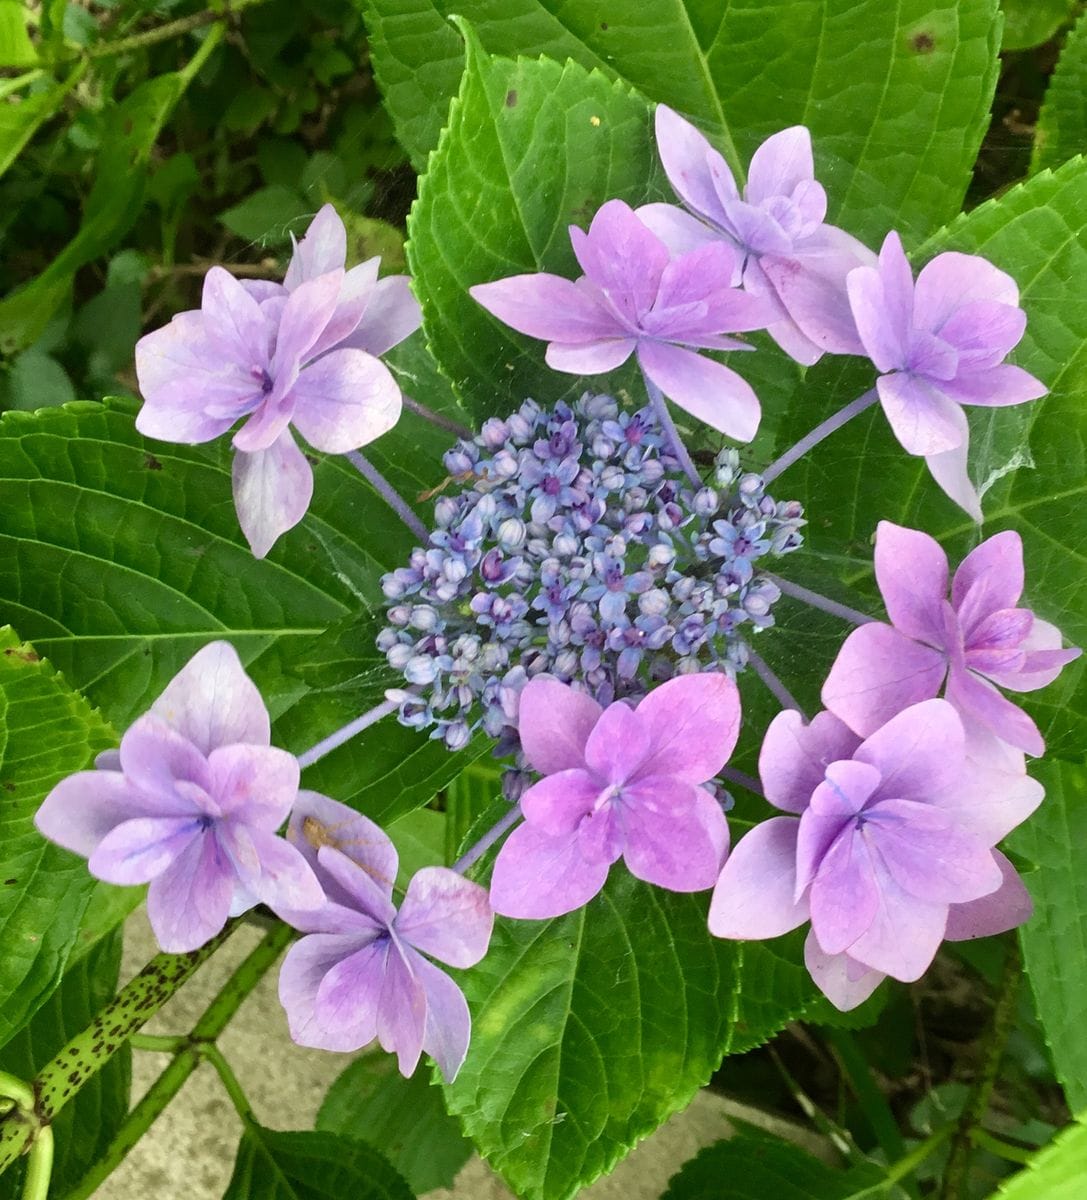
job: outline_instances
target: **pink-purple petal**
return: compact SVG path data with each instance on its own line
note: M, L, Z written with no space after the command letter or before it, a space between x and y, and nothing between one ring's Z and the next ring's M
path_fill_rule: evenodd
M471 1033L471 1020L467 1003L459 986L443 971L418 955L413 961L413 968L425 994L426 1009L422 1048L434 1060L447 1083L452 1083L466 1057Z
M1034 721L1021 709L1005 697L990 683L964 668L953 668L949 675L946 696L952 704L989 729L998 737L1028 754L1037 757L1045 753L1045 743Z
M965 372L941 385L945 394L958 403L990 407L1012 406L1038 399L1047 394L1048 388L1035 377L1014 364L1000 364L984 370Z
M291 378L307 359L311 357L324 331L335 314L345 276L342 267L300 283L290 293L280 317L275 343L273 371L278 393L282 394L283 377Z
M411 291L409 276L387 276L377 281L372 290L369 301L359 324L341 343L342 347L362 350L376 357L382 355L416 331L422 324L421 308Z
M215 797L224 816L272 832L286 820L297 795L299 776L298 759L293 755L276 747L253 745L232 745L215 748L208 757L211 794Z
M798 186L814 179L814 164L810 132L805 126L797 125L781 130L767 138L754 152L749 165L745 199L752 204L763 204L777 197L791 196Z
M1035 617L1029 633L1019 647L1025 656L1023 665L1019 670L1006 673L991 671L987 673L989 678L1001 687L1023 692L1035 691L1046 686L1055 680L1064 666L1080 657L1083 652L1078 648L1062 649L1062 634L1056 626Z
M602 339L619 337L629 333L599 300L593 290L579 286L569 279L545 273L518 275L468 288L472 298L494 316L518 332L547 341L582 345Z
M866 929L848 948L849 956L870 968L905 982L912 982L921 976L931 963L945 932L948 908L946 904L928 902L912 896L899 886L880 863L876 863L878 902L874 916Z
M325 204L314 217L301 240L297 242L283 282L287 290L293 290L302 283L337 269L343 269L346 260L347 240L345 225L332 204Z
M820 712L808 723L793 709L778 714L771 722L765 734L760 752L758 770L767 800L781 810L799 814L805 811L817 786L823 781L826 767L832 762L850 758L861 740L841 719L829 712Z
M807 937L804 948L805 964L813 980L827 998L841 1011L849 1011L857 1007L871 995L886 976L880 972L866 968L850 959L847 954L829 955L821 949L813 930Z
M313 472L308 460L287 429L268 448L250 453L236 450L232 467L233 496L239 524L256 558L265 558L279 537L301 521L309 507L313 490Z
M395 919L396 910L391 898L393 881L379 878L335 846L323 845L318 850L317 876L330 892L325 881L331 881L337 890L332 893L380 926L390 926Z
M589 343L576 343L550 342L545 353L545 360L552 369L572 374L591 375L605 373L618 367L628 359L638 343L632 337L605 338Z
M412 877L394 924L397 935L415 948L449 965L462 968L471 967L481 960L487 951L493 924L493 917L486 889L445 867L428 867L420 870Z
M275 327L262 311L259 302L224 268L215 265L207 272L203 284L201 310L208 349L213 356L225 361L262 368L268 364L275 341Z
M808 339L825 353L861 355L864 350L849 303L846 287L848 271L857 267L836 250L816 254L798 251L794 246L793 254L785 256L763 255L760 260L760 267L789 316Z
M142 793L118 771L94 770L72 774L56 784L43 801L34 818L35 826L47 839L88 859L107 834L120 823L140 817L173 815L170 804L162 805L159 795Z
M672 778L650 777L623 789L622 820L625 837L623 856L628 869L637 878L672 891L685 892L705 890L715 885L727 850L728 838L727 822L719 803L702 789Z
M168 868L187 848L194 841L204 836L200 822L194 817L147 817L132 819L119 824L108 833L90 856L87 868L96 877L119 885L137 885L148 883Z
M711 176L710 163L719 164L731 187L725 189L732 195L736 194L735 183L722 158L698 129L664 104L657 106L655 117L655 128L657 148L669 182L680 198L694 211L715 220L720 217L720 201Z
M733 848L721 871L710 905L709 928L714 936L748 940L777 937L799 926L810 916L807 898L794 899L796 847L799 822L793 817L775 817L758 824Z
M958 613L964 636L969 641L977 623L993 612L1016 607L1024 587L1025 577L1021 536L1016 531L1004 531L984 540L964 558L955 573L951 592L952 604Z
M217 835L230 856L242 886L258 900L278 911L296 912L317 910L324 905L325 895L312 868L294 846L270 831L234 823L223 823L217 831Z
M914 316L918 327L939 334L947 322L960 308L977 300L992 301L1013 307L1018 306L1018 287L1011 277L980 256L968 255L957 252L946 252L939 255L921 269L916 282L914 296Z
M992 854L1001 872L1002 883L996 890L975 900L950 906L945 934L947 941L962 941L999 934L1025 923L1032 915L1034 902L1011 862L1000 851L994 850Z
M812 925L821 946L829 954L838 954L850 947L871 924L879 907L879 890L875 870L866 840L850 825L845 827L824 855L818 872L810 887L809 897Z
M213 834L205 833L191 841L185 850L159 875L151 882L147 898L147 911L152 929L161 948L169 953L183 953L199 948L222 930L230 912L236 876L232 865Z
M400 415L402 401L400 389L390 372L379 360L361 350L337 349L326 354L301 372L292 390L295 403L293 424L310 445L327 453L344 453L369 443L395 426Z
M592 812L595 803L606 786L591 773L581 768L571 768L546 776L532 785L521 798L521 807L525 817L535 827L552 836L566 835L574 832L583 818Z
M761 416L761 409L757 396L749 384L730 368L681 347L642 339L638 346L638 359L644 373L668 397L681 408L719 432L740 442L751 441L757 432Z
M925 457L926 465L933 479L949 498L979 524L983 521L980 497L969 475L968 462L968 444L965 442L957 448Z
M594 215L587 234L576 226L570 226L571 245L586 276L601 292L625 322L636 325L654 303L662 275L670 260L668 248L638 218L632 209L624 201L613 199L604 203Z
M182 815L209 812L205 805L195 801L189 792L179 792L176 786L179 781L193 783L203 792L210 791L211 777L206 758L188 739L154 715L148 714L135 721L122 738L120 752L122 770L133 786L144 792L160 797L159 815Z
M384 945L365 944L355 935L315 934L303 938L288 950L280 970L278 990L280 1001L286 1013L291 1037L297 1044L326 1050L345 1052L357 1050L376 1037L376 1010L386 949ZM351 964L348 985L326 994L318 1015L317 1001L322 982L332 969L344 961Z
M649 751L649 733L647 719L621 701L615 701L605 710L589 735L585 747L585 761L590 773L605 786L609 784L617 785L636 777Z
M533 679L523 689L520 696L518 719L521 746L529 765L540 773L549 774L585 765L585 744L603 709L593 698L553 679Z
M881 782L876 794L878 798L926 800L961 782L965 765L965 736L962 723L951 704L941 699L927 699L900 712L864 741L854 754L854 759L874 765L881 773Z
M526 823L513 830L496 859L492 877L490 897L493 910L501 915L525 919L545 919L573 911L591 900L603 886L611 864L605 859L587 860L580 851L578 833L553 838Z
M636 712L643 721L644 736L648 737L648 749L638 769L640 775L669 775L693 784L700 784L715 777L728 760L738 740L741 716L739 693L734 682L722 672L700 672L676 677L651 690L639 703Z
M943 611L948 589L949 569L947 556L942 547L928 534L883 520L877 526L874 555L875 576L891 622L901 633L934 647L943 648L945 628Z
M394 942L388 953L377 1011L377 1036L384 1050L397 1053L399 1071L406 1077L410 1077L414 1072L422 1052L427 1009L427 996L414 966L421 961L420 956L400 948Z
M635 211L637 216L668 248L673 256L685 254L708 244L721 241L721 235L690 213L680 207L664 203L653 203L639 207ZM728 282L739 282L734 278Z
M882 407L895 436L908 453L920 456L940 454L961 446L968 441L969 431L967 420L959 404L947 395L942 386L923 377L897 372L889 375L881 375L877 381L877 389Z

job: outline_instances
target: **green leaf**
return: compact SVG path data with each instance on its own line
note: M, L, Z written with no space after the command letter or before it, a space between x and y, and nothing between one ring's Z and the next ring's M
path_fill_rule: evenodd
M884 1174L873 1165L864 1164L847 1172L833 1169L799 1148L772 1136L745 1131L705 1148L672 1178L661 1200L772 1200L847 1200L881 1180Z
M450 1111L459 1116L479 1150L525 1200L566 1200L613 1166L638 1141L687 1104L728 1053L739 1053L761 1043L804 1010L815 992L801 963L796 938L766 944L726 942L711 937L706 926L707 895L675 894L644 885L617 866L603 892L581 910L549 921L497 920L491 948L481 964L459 978L472 1010L473 1034L467 1062L446 1093Z
M220 214L219 219L228 229L248 241L261 245L273 246L288 244L292 230L301 230L301 223L312 211L312 207L296 189L277 184L271 184L254 192L241 202Z
M94 884L83 861L46 841L33 826L33 817L46 794L65 776L90 766L95 753L114 743L113 734L98 714L60 678L31 645L22 642L10 628L0 630L0 822L0 1030L0 1046L4 1045L29 1019L60 980Z
M1001 7L1004 17L1004 29L1001 47L1002 51L1014 51L1027 49L1049 41L1069 18L1078 0L1001 0Z
M384 1157L365 1143L350 1137L324 1132L285 1132L269 1130L250 1122L242 1136L234 1171L222 1200L345 1200L413 1200L411 1189Z
M39 56L29 36L27 26L28 8L19 0L0 0L0 68L20 68L33 67L39 65Z
M0 105L0 177L6 172L41 125L59 109L65 97L85 71L82 66L73 70L66 81L15 101L7 100Z
M818 173L829 189L831 218L863 238L879 239L891 225L914 239L958 213L984 131L996 78L1001 23L995 0L966 0L934 10L929 0L800 0L772 7L746 0L617 0L606 7L548 4L541 0L360 0L366 16L374 68L401 141L420 172L438 141L463 60L446 18L455 12L471 23L489 53L568 59L632 84L653 101L664 101L702 126L737 170L766 136L796 122L810 126L814 137ZM552 169L549 150L535 160L536 172ZM594 207L608 197L595 194L584 199Z
M122 939L119 931L97 943L91 951L65 972L58 988L32 1019L0 1052L0 1069L23 1079L32 1079L70 1038L83 1031L116 991L121 960ZM103 1070L85 1082L52 1122L56 1148L51 1195L60 1196L75 1185L112 1139L128 1111L131 1069L130 1048L126 1045L110 1058ZM16 1171L0 1174L0 1200L12 1200L19 1195Z
M1082 1030L1082 998L1087 990L1087 879L1083 867L1083 849L1087 844L1087 768L1051 759L1034 764L1032 772L1046 788L1046 799L1034 815L1009 838L1008 846L1037 868L1024 876L1036 908L1030 921L1020 930L1025 966L1030 979L1040 1022L1052 1052L1057 1075L1073 1111L1087 1107L1087 1049Z
M76 399L75 389L64 367L55 358L36 350L29 350L17 356L11 364L4 386L6 394L6 407L30 411L42 408L62 405Z
M1047 168L1054 168L1076 155L1087 154L1087 12L1084 13L1067 37L1049 84L1037 121L1031 164L1031 174Z
M451 1187L456 1173L472 1154L472 1144L464 1136L457 1121L446 1113L441 1089L430 1082L428 1071L420 1069L409 1079L402 1078L393 1057L382 1054L368 1054L356 1060L334 1081L322 1104L315 1123L318 1130L349 1135L365 1130L367 1140L380 1148L416 1193L424 1193L440 1187Z
M990 1200L1081 1200L1084 1181L1087 1176L1087 1127L1082 1113L1075 1123L1061 1132L1050 1145L1042 1149L1027 1167L1002 1184Z

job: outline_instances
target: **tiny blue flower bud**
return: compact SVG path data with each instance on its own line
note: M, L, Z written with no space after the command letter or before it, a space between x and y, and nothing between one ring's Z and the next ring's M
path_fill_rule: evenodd
M458 516L461 507L452 497L442 496L435 502L435 521L437 526L442 529L448 528Z
M694 498L694 509L697 514L704 517L709 517L716 513L719 506L719 498L717 493L713 488L705 487L697 492Z

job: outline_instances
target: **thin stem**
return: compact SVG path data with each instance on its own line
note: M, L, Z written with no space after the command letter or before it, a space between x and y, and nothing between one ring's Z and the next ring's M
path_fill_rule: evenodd
M797 1105L819 1132L829 1139L840 1154L851 1162L859 1162L863 1157L850 1132L831 1121L802 1088L772 1045L766 1047L770 1057Z
M140 1051L175 1054L184 1049L188 1044L188 1039L181 1035L158 1035L139 1033L135 1033L129 1038L129 1043L132 1049Z
M782 593L853 624L860 625L874 622L876 619L814 591L772 573L763 571L762 576L777 586Z
M52 1128L46 1125L38 1131L28 1156L27 1167L23 1190L23 1200L47 1200L52 1174L54 1155L54 1138Z
M472 430L454 420L434 411L406 394L402 393L403 406L411 412L440 428L465 440L472 440L474 436Z
M216 1045L210 1043L199 1046L200 1054L215 1068L232 1103L239 1116L245 1125L256 1124L256 1119L251 1105L239 1081L223 1054Z
M976 1128L971 1131L970 1138L973 1145L1007 1161L1025 1166L1031 1164L1038 1152L1034 1149L1016 1145L1001 1139L981 1128Z
M185 35L204 27L237 15L246 8L265 3L267 0L234 0L224 7L224 11L206 11L181 18L149 30L110 42L106 41L86 48L79 55L88 59L111 57L137 50Z
M807 719L802 708L768 664L748 645L748 658L750 664L764 684L784 708L796 710L805 720Z
M942 1200L956 1200L965 1195L970 1154L972 1143L987 1111L1009 1035L1014 1024L1019 985L1022 973L1022 963L1018 940L1010 939L1001 979L998 997L993 1013L984 1061L956 1127L940 1195Z
M75 1188L66 1194L65 1200L89 1200L105 1180L119 1165L177 1094L205 1056L214 1062L207 1053L209 1045L221 1034L246 998L276 961L295 933L284 924L277 924L241 963L199 1019L191 1034L186 1037L154 1039L163 1045L170 1041L178 1046L173 1059L127 1116L107 1148ZM140 1035L140 1041L146 1045L152 1035Z
M6 1109L0 1110L0 1117L17 1107L30 1112L34 1106L34 1097L32 1088L20 1079L6 1072L0 1071L0 1101L7 1099L12 1102Z
M364 713L297 756L300 768L307 767L337 748L370 726L396 710L399 706L399 702L394 700L386 700Z
M643 380L652 405L672 450L695 490L702 489L703 482L690 456L672 419L662 392L643 372Z
M452 870L463 874L509 829L523 816L519 805L515 805L507 813L453 864Z
M725 780L744 788L755 795L764 798L764 793L758 780L752 776L726 765L717 773Z
M877 1183L851 1194L847 1200L863 1200L884 1194L906 1177L911 1174L949 1138L956 1126L956 1122L950 1122L937 1130L890 1166L885 1177Z
M761 473L764 484L768 484L782 473L816 445L856 416L870 407L878 401L878 392L872 389L850 403L817 426Z
M367 480L424 546L430 543L430 534L416 514L384 476L359 451L350 451L343 455Z
M899 1158L907 1151L901 1132L883 1092L879 1087L865 1059L849 1032L832 1028L826 1030L825 1035L839 1061L840 1067L847 1078L866 1118L890 1162Z

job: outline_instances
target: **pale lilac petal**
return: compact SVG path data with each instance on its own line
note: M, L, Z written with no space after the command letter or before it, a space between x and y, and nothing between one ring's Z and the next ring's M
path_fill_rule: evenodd
M1026 774L1023 754L998 738L987 729L966 716L963 723L967 734L967 769L958 785L935 799L940 809L961 827L981 838L987 846L993 846L1031 815L1045 797L1042 785Z
M215 641L200 649L169 683L148 711L183 735L205 756L219 746L243 743L267 746L270 740L269 716L259 690L247 675L235 649L226 641Z
M135 721L122 738L120 752L122 770L134 786L147 793L157 793L162 799L159 815L181 815L202 813L208 811L186 791L178 792L177 782L192 783L205 792L209 790L211 778L206 759L190 741L154 715L148 714Z
M662 275L670 260L668 249L638 218L632 209L623 201L616 199L603 203L594 216L587 234L575 225L570 227L571 244L580 265L586 276L600 291L624 321L636 326L655 301Z
M934 647L943 648L945 628L944 621L944 605L948 591L949 569L947 556L942 547L928 534L883 520L877 526L874 555L875 576L891 622L901 633Z
M330 846L347 856L379 885L386 897L391 896L398 869L398 854L390 838L375 822L346 805L315 792L301 789L294 804L286 837L299 851L318 875L322 875L317 853L324 846ZM328 875L322 876L329 899L343 905L353 904L352 893L341 889Z
M788 255L792 251L793 239L782 227L772 214L764 209L743 201L739 197L723 196L721 200L726 219L725 226L752 254Z
M275 384L271 397L279 398L285 395L292 385L296 372L313 352L336 310L345 278L344 270L335 269L299 284L289 295L281 315L276 336L273 369ZM241 447L249 450L257 447Z
M410 1077L414 1072L422 1052L427 1008L427 995L413 967L421 961L420 956L411 953L411 962L395 943L388 953L377 1012L377 1032L380 1045L388 1052L395 1052L398 1057L398 1068L404 1077Z
M278 911L300 912L317 910L324 905L325 895L315 873L300 852L285 840L268 831L241 824L222 822L217 829L217 835L232 861L242 887L258 900Z
M589 343L571 344L551 341L545 352L545 360L552 369L574 374L592 375L611 371L625 362L638 344L635 338L619 337Z
M799 899L816 877L828 852L849 824L856 825L856 818L880 783L879 771L868 764L851 761L839 761L828 765L823 780L813 791L810 805L801 817L796 849L795 884L794 896Z
M866 739L853 755L855 759L875 766L882 776L876 798L926 800L961 782L965 762L965 736L962 723L951 704L941 699L928 699L901 712Z
M625 864L635 877L675 892L699 891L715 886L728 845L727 821L719 803L701 788L668 777L648 777L624 789L621 807L625 843L623 853Z
M937 696L947 671L947 661L942 653L912 640L889 625L873 622L856 628L844 642L822 688L821 697L827 708L862 737L872 734L903 709Z
M400 389L390 372L379 360L361 350L337 349L328 353L301 372L293 390L295 405L293 424L310 445L325 452L340 454L367 444L391 429L399 419L402 401Z
M305 454L300 450L289 431L285 430L269 448L251 453L235 451L232 468L233 496L239 524L256 558L264 558L280 536L299 523L308 509L313 490L313 472Z
M422 1048L436 1062L447 1084L453 1081L466 1057L471 1033L471 1020L467 1003L459 986L444 972L418 955L413 961L413 969L425 993L426 1009Z
M264 398L232 438L232 445L236 450L247 453L253 453L270 448L286 430L293 415L295 402L292 388L297 378L297 369L282 374L277 383L278 391L274 390Z
M702 247L671 261L663 273L656 303L642 319L641 327L648 335L670 341L683 342L731 332L740 332L765 328L776 311L760 297L727 285L736 270L737 256L731 248L721 241Z
M944 937L951 941L962 941L999 934L1025 923L1033 913L1033 903L1029 893L1011 862L999 851L993 849L992 854L1001 872L1002 882L998 889L978 899L965 903L951 905Z
M662 203L653 203L639 207L635 211L637 216L668 248L672 255L682 255L708 244L720 241L722 236L694 216L678 206Z
M585 763L594 776L610 784L621 784L641 773L640 768L649 751L648 721L622 701L617 701L607 707L590 733L585 746Z
M711 175L710 164L719 165L724 177L731 183L731 194L736 195L735 183L719 153L715 151L703 134L687 121L665 105L657 105L655 116L655 131L657 148L669 182L679 197L694 211L713 219L720 217L720 202Z
M325 204L314 217L301 240L295 244L294 252L283 281L284 286L292 291L302 283L332 271L344 268L347 250L346 227L332 204Z
M946 904L926 902L910 895L898 885L881 864L876 863L877 890L878 902L875 914L867 928L848 948L850 957L871 968L905 982L912 982L921 976L931 963L945 932L948 908Z
M171 953L183 953L199 948L221 931L228 918L236 877L232 864L220 846L216 837L207 833L191 841L185 851L161 874L151 881L147 899L148 916L160 948Z
M267 301L272 300L285 302L287 290L283 284L271 280L253 279L240 279L239 281L244 290L260 304L266 315L273 310L265 305Z
M704 672L679 676L651 690L638 704L636 711L644 723L643 730L649 741L647 752L638 769L639 776L666 775L694 784L700 784L715 777L731 756L739 734L741 715L739 693L734 681L722 672Z
M969 437L968 423L961 407L942 390L943 386L922 377L899 373L881 375L877 381L877 389L882 407L895 436L907 452L921 456L940 454L964 445Z
M389 984L390 967L401 958L386 939L380 939L362 947L340 961L331 964L320 980L313 1003L312 1032L316 1035L304 1044L319 1044L324 1048L355 1049L380 1036L382 1007ZM411 990L410 984L401 1002L406 1006L413 1002L420 1019L423 1002L420 989ZM311 968L312 976L319 965L316 961Z
M879 890L875 870L866 841L852 826L847 826L824 855L818 872L811 885L809 896L812 926L822 948L829 954L840 953L849 947L868 929L879 907Z
M598 299L593 290L578 286L571 280L545 273L519 275L469 288L469 294L490 313L514 329L531 337L563 343L580 344L630 334Z
M576 836L580 854L587 861L612 864L621 857L625 840L625 834L623 822L613 803L608 803L587 816L579 825Z
M119 824L140 817L182 815L174 812L169 797L143 793L118 771L96 770L76 773L60 781L47 795L34 817L35 826L46 838L86 858L90 857L106 835Z
M951 669L946 694L950 702L990 729L996 736L1035 757L1044 755L1045 743L1035 723L1025 712L1002 695L987 681L964 669Z
M790 196L799 185L814 178L814 165L810 132L805 126L799 125L781 130L767 138L755 151L750 161L747 183L744 194L747 201L754 204L762 204L777 197Z
M285 751L271 746L233 745L214 749L208 757L211 795L218 801L223 816L272 832L287 819L297 794L300 772L297 757Z
M926 456L926 464L934 480L949 498L979 524L983 521L980 497L969 475L968 466L968 444L964 442L960 447L938 454Z
M886 319L884 289L879 271L871 268L858 268L849 274L846 284L850 304L859 335L866 352L879 372L888 372L904 369L908 356L909 327L901 328Z
M326 1050L346 1052L356 1050L376 1038L376 1013L386 950L384 945L362 945L358 936L316 934L305 937L289 948L282 965L279 977L279 999L286 1013L291 1037L297 1044ZM318 993L327 974L341 962L350 962L350 984L325 995L319 1016L317 1010Z
M376 289L380 258L375 257L345 272L335 307L323 331L307 353L307 359L313 359L335 347L345 347L348 339L356 329L369 307Z
M533 784L521 798L521 808L527 821L542 831L553 836L566 835L574 832L584 817L590 814L604 786L589 772L580 768L572 768L551 774Z
M879 252L878 269L882 286L883 296L881 316L891 332L891 337L900 344L909 347L913 321L914 289L913 273L897 232L891 231L886 236Z
M201 306L208 349L214 357L246 367L265 368L269 363L276 337L275 326L262 311L256 299L224 268L215 266L208 271L204 279Z
M681 408L719 432L740 442L753 440L762 414L758 398L748 383L728 367L678 346L643 340L638 344L638 360L645 374L668 397Z
M88 859L88 870L96 877L115 884L136 885L147 883L162 873L197 839L203 835L203 827L198 819L190 816L141 818L125 821L109 832Z
M804 948L805 964L813 980L827 998L841 1011L850 1011L858 1006L871 995L886 976L880 972L861 967L859 974L852 959L847 954L829 955L822 950L813 931L807 937Z
M1037 379L1021 368L1012 364L1001 364L984 370L965 373L940 385L946 395L959 403L991 407L1011 406L1034 400L1047 394L1048 388Z
M914 318L918 327L939 335L947 321L964 305L977 301L990 301L1014 307L1018 306L1018 289L1014 280L981 257L954 252L944 252L921 269L916 282L914 297Z
M760 266L788 314L808 339L826 353L861 355L864 350L850 307L846 286L846 277L856 264L836 250L817 254L801 253L795 248L791 256L762 256Z
M391 898L393 881L377 877L335 846L323 845L318 850L317 876L323 883L330 880L338 891L333 891L334 895L343 896L347 904L379 925L390 926L395 919L396 910ZM326 892L333 890L326 886Z
M966 374L997 366L1022 338L1026 327L1026 314L1022 309L990 300L981 299L968 302L956 310L940 330L939 339L954 347L957 352L961 373Z
M951 593L952 603L958 614L965 641L969 644L978 623L994 612L1015 607L1021 597L1025 580L1022 539L1016 531L1003 531L983 541L963 559L955 573Z
M410 277L397 275L383 278L375 284L362 318L355 330L342 341L342 347L362 350L376 357L382 355L416 331L422 324L421 307L410 290Z
M420 870L412 877L394 925L397 935L419 950L449 965L465 968L475 965L486 953L493 925L493 917L486 889L445 867L428 867Z
M573 911L588 902L604 885L610 866L606 859L587 860L580 852L577 833L562 837L552 837L525 823L514 830L498 854L492 875L490 897L493 910L502 915L525 919L545 919Z
M909 894L928 901L956 903L972 900L990 893L1000 886L1001 876L990 849L979 837L956 826L941 807L905 800L892 799L879 802L863 832L875 847L891 877Z
M807 897L794 901L796 846L799 822L793 817L775 817L758 824L733 848L722 870L712 898L709 913L709 929L714 936L747 940L777 937L801 925L810 916Z
M531 679L520 694L518 722L521 746L529 765L543 775L585 766L585 746L590 733L603 712L602 707L591 697L554 679Z
M997 671L987 672L989 678L1000 686L1023 692L1035 691L1046 686L1055 680L1065 665L1081 656L1082 652L1079 648L1062 649L1062 636L1060 630L1052 624L1035 617L1031 630L1019 647L1027 655L1023 667L1018 671L1005 673Z
M767 800L778 808L790 813L803 813L807 808L815 788L823 781L826 767L832 762L850 758L861 740L843 721L829 712L819 712L807 725L799 712L787 710L776 715L767 729L760 752L758 770Z

